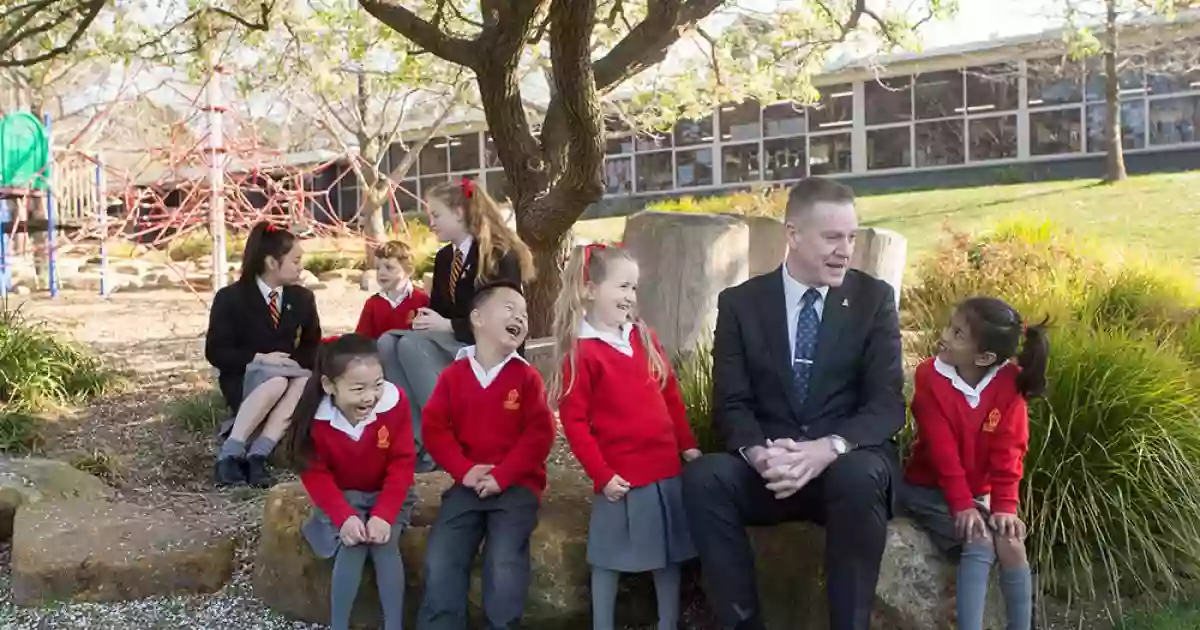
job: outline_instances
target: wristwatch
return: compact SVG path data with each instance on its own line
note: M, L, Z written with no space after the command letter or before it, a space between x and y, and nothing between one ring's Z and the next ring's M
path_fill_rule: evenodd
M847 454L851 449L850 444L842 437L835 435L831 435L829 438L834 452L839 456Z

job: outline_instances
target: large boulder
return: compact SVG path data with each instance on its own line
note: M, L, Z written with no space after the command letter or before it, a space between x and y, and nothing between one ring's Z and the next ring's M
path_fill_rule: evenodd
M97 477L80 471L63 462L52 460L31 458L25 459L14 459L2 458L0 462L0 542L7 542L12 538L14 517L21 506L34 504L44 501L55 501L67 499L85 499L96 500L112 498L113 490Z
M37 605L58 601L118 601L179 594L216 592L230 579L234 568L234 538L207 530L202 524L179 518L163 510L152 510L133 505L100 501L70 500L40 503L22 507L16 516L12 552L12 598L18 605Z
M929 538L910 520L899 518L891 521L876 597L872 627L881 630L953 630L954 622L955 565L937 550ZM824 591L823 560L824 533L821 528L803 523L793 523L770 528L756 528L751 530L764 618L769 628L793 630L826 630L828 626L828 609ZM996 597L989 597L985 629L998 630L1004 627L1002 621L1003 605Z
M590 617L590 568L586 560L586 540L589 509L587 502L590 491L574 488L553 490L545 496L539 515L539 524L531 540L533 575L523 628L585 627ZM300 483L276 485L267 497L259 550L255 563L254 591L269 607L287 616L312 623L329 622L329 598L332 561L315 558L299 530L312 508ZM452 482L441 472L418 477L420 501L413 517L413 525L402 537L401 550L406 572L406 610L411 617L419 605L425 547L441 494ZM380 610L373 572L367 568L352 618L356 625L379 627ZM472 578L471 605L476 612L481 604L480 580L477 572Z

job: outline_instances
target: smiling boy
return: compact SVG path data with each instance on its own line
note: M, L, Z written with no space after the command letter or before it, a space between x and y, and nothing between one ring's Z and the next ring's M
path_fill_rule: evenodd
M415 288L410 280L415 268L410 248L404 243L399 241L389 241L380 246L375 252L377 277L380 285L380 291L366 300L356 328L356 333L376 340L389 330L411 330L416 316L421 309L429 306L430 298L425 292Z

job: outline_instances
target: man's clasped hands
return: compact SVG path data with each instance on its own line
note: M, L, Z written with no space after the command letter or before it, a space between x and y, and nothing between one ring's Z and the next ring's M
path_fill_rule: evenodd
M788 438L774 440L768 440L765 446L757 446L746 449L745 454L748 461L767 482L766 487L775 494L776 499L785 499L796 493L821 474L836 460L838 456L832 442L827 438L808 441L798 441Z

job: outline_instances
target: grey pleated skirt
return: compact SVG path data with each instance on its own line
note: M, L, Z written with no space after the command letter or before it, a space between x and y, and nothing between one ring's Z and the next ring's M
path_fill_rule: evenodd
M311 372L305 368L262 364L263 363L251 362L247 367L243 381L243 401L259 386L271 379L276 377L297 378L310 376Z
M697 554L688 529L682 501L681 481L678 476L632 489L620 501L610 502L601 492L595 495L590 519L588 539L588 560L591 565L600 568L630 573L652 571L695 558Z
M333 524L331 518L314 505L312 513L301 528L301 532L317 557L324 559L333 558L342 546L339 528ZM408 525L417 500L415 487L410 487L403 508L392 526L389 544L398 544L399 538ZM364 524L367 522L369 512L375 505L379 493L366 493L358 491L345 491L343 495L352 508L357 511Z
M453 362L458 351L466 345L456 340L453 333L443 332L393 330L383 334L377 342L378 353L383 366L386 380L405 392L410 404L417 458L416 473L431 472L438 469L425 448L421 433L423 408L430 398L440 373Z

